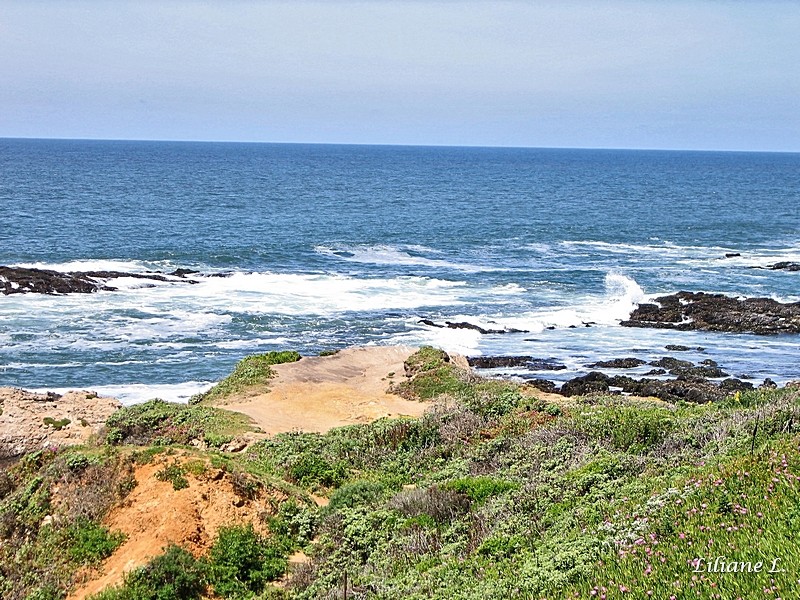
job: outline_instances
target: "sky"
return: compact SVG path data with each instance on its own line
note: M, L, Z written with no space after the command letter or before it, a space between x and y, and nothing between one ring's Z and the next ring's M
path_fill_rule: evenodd
M23 137L554 147L800 151L800 1L693 0L427 1L422 0L316 1L0 0L0 137Z

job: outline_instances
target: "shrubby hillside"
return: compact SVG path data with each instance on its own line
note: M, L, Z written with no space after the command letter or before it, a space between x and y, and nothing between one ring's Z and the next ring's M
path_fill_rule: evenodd
M800 451L800 392L796 389L744 391L717 403L699 405L608 395L562 398L509 382L484 380L455 365L444 352L425 347L406 360L406 377L392 386L397 394L431 404L422 418L396 418L338 428L323 434L285 433L251 443L243 452L226 452L229 441L250 426L238 416L204 404L184 407L154 401L114 413L103 435L93 445L31 453L0 475L0 587L3 599L61 599L101 576L132 536L110 526L148 476L160 480L163 509L195 493L199 499L225 486L236 509L228 522L208 525L184 544L152 549L152 559L92 597L99 599L192 598L514 598L790 598L800 586ZM720 572L718 556L724 565L750 567L751 572Z

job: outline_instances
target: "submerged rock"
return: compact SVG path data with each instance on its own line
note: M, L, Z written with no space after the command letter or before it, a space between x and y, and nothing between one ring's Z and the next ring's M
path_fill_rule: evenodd
M441 328L462 329L475 330L482 334L497 334L520 333L529 333L528 331L511 328L505 329L487 329L482 327L465 321L459 322L453 322L447 321L443 324L439 324L429 319L420 319L418 323L433 327Z
M631 314L629 319L620 324L627 327L660 328L682 330L692 330L753 333L758 334L800 333L800 303L783 303L767 298L754 298L740 299L718 294L682 291L674 294L657 298L654 303L640 304Z

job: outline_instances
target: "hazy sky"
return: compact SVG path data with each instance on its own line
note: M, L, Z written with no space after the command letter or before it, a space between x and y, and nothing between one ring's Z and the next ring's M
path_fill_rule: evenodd
M0 0L0 137L58 137L417 144L777 150L800 151L800 1L646 0L481 1L256 1Z

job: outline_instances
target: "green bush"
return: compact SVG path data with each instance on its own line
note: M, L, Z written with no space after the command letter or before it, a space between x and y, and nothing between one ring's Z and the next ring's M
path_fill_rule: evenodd
M45 425L53 427L56 430L60 430L62 429L71 423L70 419L66 418L60 419L61 420L56 420L50 417L44 417L43 421Z
M450 481L442 485L446 489L454 491L467 497L474 503L478 505L482 504L487 498L501 494L511 490L519 489L519 484L513 482L486 477L467 477Z
M68 528L69 547L68 552L71 559L80 564L95 563L107 558L123 543L126 538L125 534L121 532L111 532L106 528L96 523L84 519L80 519Z
M174 490L178 491L189 487L189 482L184 476L187 472L185 467L181 466L176 461L165 466L154 474L159 481L171 482Z
M307 486L317 484L328 487L339 485L345 479L347 474L345 466L341 463L332 464L322 457L315 453L309 452L304 452L293 462L289 468L288 475L294 481L302 485Z
M143 403L122 408L110 416L106 423L106 442L110 444L159 445L186 444L195 439L204 440L208 437L211 442L218 442L222 436L230 436L250 429L249 420L246 416L217 408L201 406L190 406L154 399Z
M126 575L122 585L108 589L91 597L91 600L192 600L200 598L206 591L206 568L204 564L193 557L191 553L175 545L169 545L163 554L151 560L146 566L135 569Z
M245 526L222 527L208 554L208 567L209 579L215 593L226 598L242 598L262 591L267 583L280 577L288 567L288 550L285 545L261 536L254 531L251 523Z
M372 481L361 480L346 484L334 491L329 498L329 503L326 509L326 513L344 507L353 507L357 505L370 504L374 504L381 499L386 490L386 486L382 482Z

